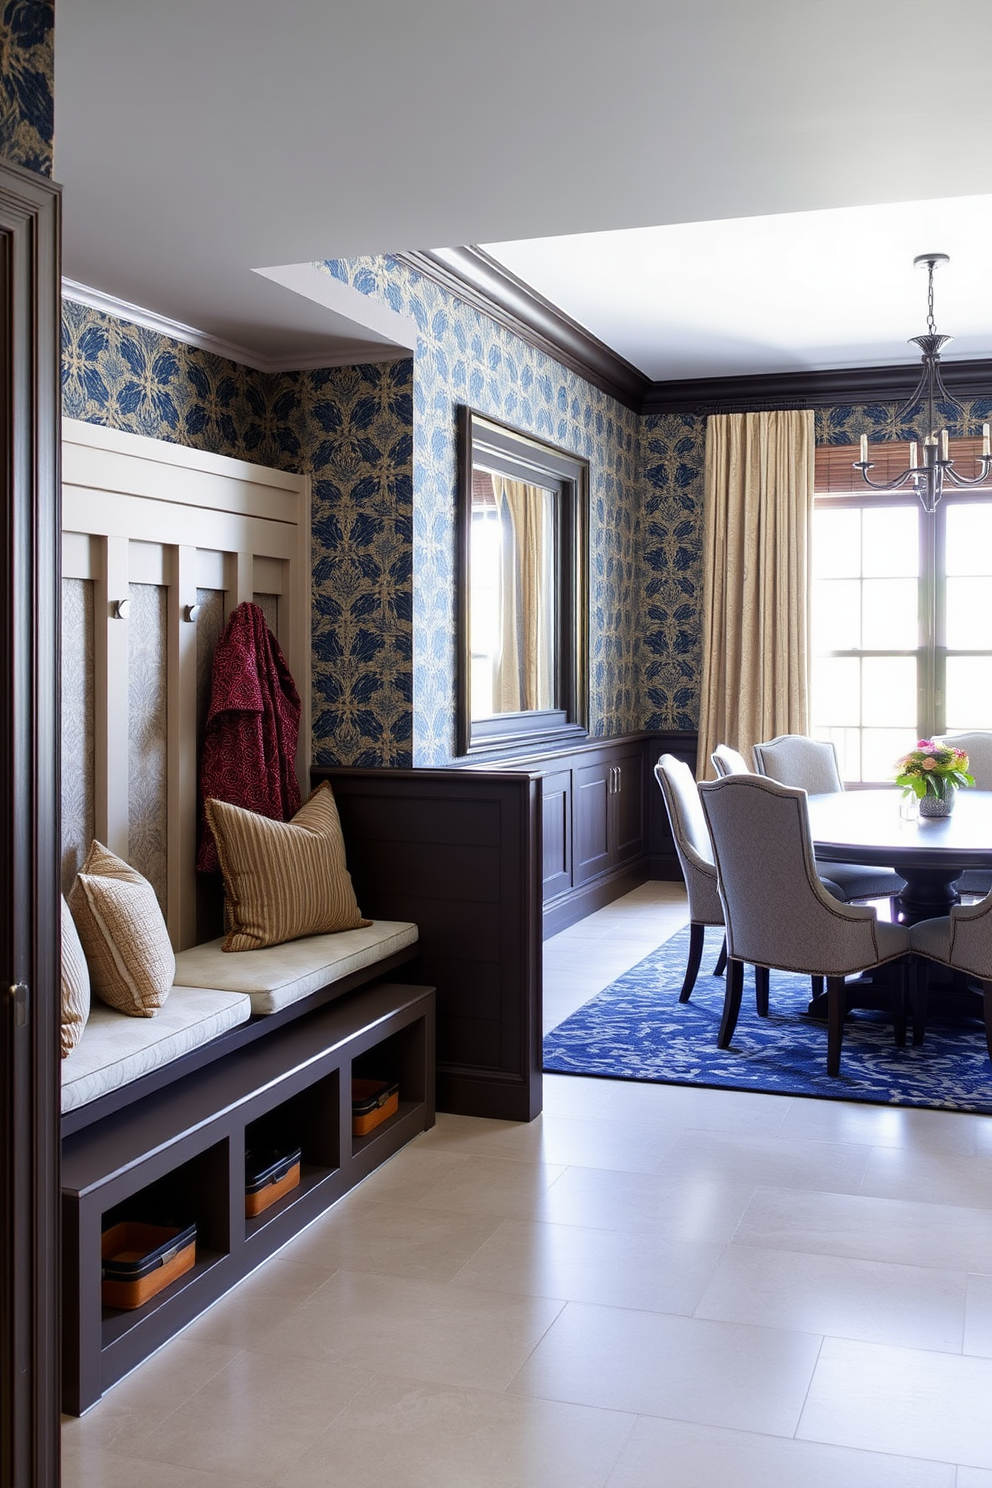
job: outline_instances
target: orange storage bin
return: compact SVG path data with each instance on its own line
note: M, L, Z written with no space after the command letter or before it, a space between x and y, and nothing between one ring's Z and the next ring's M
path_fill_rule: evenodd
M365 1136L397 1112L399 1100L399 1082L386 1082L375 1079L354 1078L352 1082L352 1136Z
M140 1307L193 1267L196 1253L196 1224L185 1227L156 1225L135 1221L123 1221L103 1232L101 1243L102 1267L102 1300L104 1305L119 1309L130 1310Z

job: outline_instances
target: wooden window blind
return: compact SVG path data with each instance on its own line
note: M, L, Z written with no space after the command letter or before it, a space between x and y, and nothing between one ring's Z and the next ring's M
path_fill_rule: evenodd
M868 489L859 471L853 468L854 462L860 459L860 445L818 445L815 454L815 490L817 494L865 493ZM895 479L909 464L909 441L880 441L869 446L869 455L874 467L870 473L873 480L883 482ZM950 440L949 451L957 470L969 478L980 470L982 439L977 436ZM913 494L907 488L903 488L906 494Z

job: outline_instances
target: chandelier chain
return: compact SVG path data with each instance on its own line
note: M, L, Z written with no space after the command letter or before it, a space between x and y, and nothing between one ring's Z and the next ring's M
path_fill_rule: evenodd
M934 269L935 265L932 259L928 265L928 316L927 321L929 334L933 335L936 334L934 311L934 291L933 287Z

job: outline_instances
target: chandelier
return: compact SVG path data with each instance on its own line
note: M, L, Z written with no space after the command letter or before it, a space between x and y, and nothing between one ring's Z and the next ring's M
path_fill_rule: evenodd
M906 419L920 411L924 414L926 431L922 441L922 461L916 439L910 442L909 466L891 481L873 481L867 473L874 467L869 458L868 435L860 436L860 460L854 463L868 486L891 493L909 485L918 496L926 512L933 513L941 499L946 481L958 487L976 486L985 482L992 467L989 423L983 425L982 469L976 476L967 477L957 472L949 455L947 427L937 428L948 407L963 416L965 411L959 401L947 392L940 370L940 350L953 339L936 332L933 304L933 277L935 267L950 260L947 254L927 253L914 257L914 266L926 265L928 272L928 333L909 339L922 351L922 370L914 392L898 411L898 418Z

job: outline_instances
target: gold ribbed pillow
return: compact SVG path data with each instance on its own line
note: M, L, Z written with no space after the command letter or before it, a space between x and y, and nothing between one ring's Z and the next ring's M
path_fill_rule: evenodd
M92 989L107 1005L132 1016L153 1017L166 1000L174 980L175 958L155 892L146 879L95 839L68 898L89 968Z
M66 1058L80 1040L89 1015L90 1005L90 979L84 952L67 901L61 898L61 1057Z
M289 823L276 821L216 799L205 800L206 817L215 837L225 886L231 928L223 946L225 951L244 951L274 945L303 936L357 928L372 923L361 917L346 864L344 844L336 805L330 785L324 781Z

